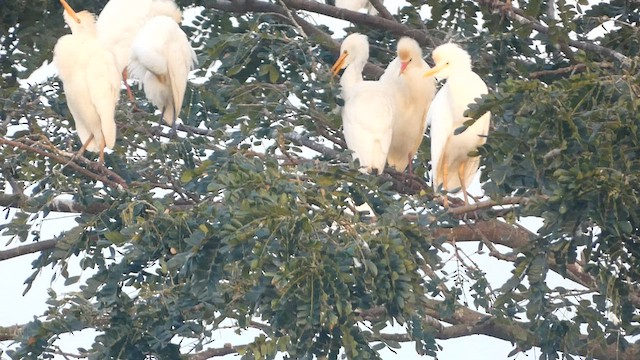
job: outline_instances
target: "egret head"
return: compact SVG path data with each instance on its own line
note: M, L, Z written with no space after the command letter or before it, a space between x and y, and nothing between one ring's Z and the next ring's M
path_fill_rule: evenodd
M433 50L432 57L435 63L435 66L424 74L425 77L435 76L439 79L447 79L452 73L464 70L471 70L471 59L468 53L457 45L452 43L448 43L439 46Z
M64 8L64 12L63 14L65 21L69 26L73 34L95 32L95 21L96 23L95 15L86 10L76 13L65 0L59 0Z
M422 51L418 43L414 39L407 37L403 37L398 41L397 50L398 57L401 63L400 74L404 73L408 66L411 66L411 64L417 64L417 61L422 58Z
M364 66L369 56L369 45L367 36L359 33L353 33L343 40L340 50L340 56L331 69L334 76L338 74L338 72L353 63L360 63Z

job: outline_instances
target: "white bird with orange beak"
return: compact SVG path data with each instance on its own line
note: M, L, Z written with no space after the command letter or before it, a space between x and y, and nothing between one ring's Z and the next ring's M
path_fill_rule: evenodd
M455 44L448 43L434 49L432 56L436 66L424 73L425 77L435 76L440 79L446 79L446 83L438 92L434 99L427 116L430 123L432 174L433 186L436 191L441 187L447 192L462 190L466 205L468 202L467 189L478 170L480 161L480 156L469 156L470 152L474 151L486 142L490 124L490 111L484 114L460 134L455 135L454 131L470 119L464 115L470 105L483 95L488 93L488 89L484 81L472 70L471 59L468 53ZM445 193L444 206L448 207L448 201Z
M396 96L397 107L393 121L392 140L387 158L387 162L390 167L394 167L397 171L402 172L409 166L409 173L413 173L412 160L422 142L427 125L426 116L436 91L436 81L432 78L426 78L422 75L431 68L422 57L422 51L419 45L414 39L403 37L398 41L397 50L397 56L388 66L380 80L393 88Z
M188 78L188 73L196 62L195 54L186 35L179 25L182 20L182 14L174 0L110 0L101 11L96 24L99 38L114 55L117 67L125 81L130 72L131 77L140 80L148 99L159 108L166 123L173 126L181 108ZM130 100L134 100L127 84Z
M392 125L395 108L394 95L390 86L382 81L363 81L362 72L369 56L369 44L366 36L358 33L354 33L345 38L340 48L340 56L331 69L334 76L338 74L340 70L346 68L340 80L342 88L342 95L345 103L342 109L343 128L345 140L349 149L353 151L354 158L358 159L363 171L370 172L376 170L379 174L383 172L392 138Z
M61 0L64 9L64 17L73 34L62 36L57 42L54 48L53 62L58 71L58 75L62 81L68 107L74 119L78 135L83 143L82 147L78 153L82 154L85 149L95 152L99 152L99 164L104 162L104 147L114 148L116 137L116 126L114 118L116 104L118 100L120 87L120 75L117 69L112 53L105 49L97 37L95 16L86 10L76 13L65 1Z

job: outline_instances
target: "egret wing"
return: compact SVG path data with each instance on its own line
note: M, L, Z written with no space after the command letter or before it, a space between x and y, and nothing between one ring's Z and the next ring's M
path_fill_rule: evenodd
M446 83L441 90L436 95L429 109L427 116L427 121L431 127L430 131L431 149L431 160L433 186L436 190L442 181L441 177L443 174L439 174L440 162L446 146L447 142L453 131L453 120L450 103L449 88Z
M101 130L107 147L112 148L115 144L116 135L115 112L115 108L118 100L120 87L120 78L113 55L108 51L100 46L95 46L91 61L87 64L86 80L89 84L88 88L91 101L100 119ZM97 140L101 137L94 135Z

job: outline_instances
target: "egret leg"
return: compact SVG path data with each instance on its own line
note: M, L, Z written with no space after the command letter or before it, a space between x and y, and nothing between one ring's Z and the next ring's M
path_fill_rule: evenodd
M126 68L125 68L122 73L122 78L126 88L127 94L130 100L134 106L135 107L135 100L130 87L127 81L128 77L128 72Z
M447 186L448 171L448 167L446 165L446 153L443 152L439 166L441 167L442 172L442 180L443 178L442 186L445 193L444 196L444 200L443 204L445 208L449 208L448 199L448 194L446 186Z
M466 168L467 161L462 161L459 166L458 169L458 174L464 198L465 204L465 205L469 205L468 195L467 194L464 176Z
M172 139L176 139L177 137L177 116L176 112L175 103L172 101L171 105L173 110L173 121L171 125L171 129L169 134Z
M100 142L100 146L99 159L98 163L100 164L104 164L104 150L106 146L106 142L104 138L103 136L103 138Z
M86 150L86 149L91 141L94 139L94 135L92 133L89 138L85 142L80 149L76 154L75 157L81 156Z

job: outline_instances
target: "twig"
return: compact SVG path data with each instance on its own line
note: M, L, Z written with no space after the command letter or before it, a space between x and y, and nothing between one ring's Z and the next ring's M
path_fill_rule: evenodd
M529 73L529 78L533 79L551 75L560 75L570 73L568 74L572 75L577 72L581 72L587 69L587 64L578 64L570 66L551 70L542 70ZM612 68L613 64L606 62L602 62L594 64L602 68Z
M68 158L63 157L22 143L6 139L7 138L0 138L0 144L8 145L38 154L44 157L49 158L60 164L64 165L68 163ZM74 162L70 162L69 166L79 173L89 178L102 182L111 187L116 188L120 187L126 188L127 186L125 182L120 178L119 182L112 181L106 177L96 174L80 166Z

